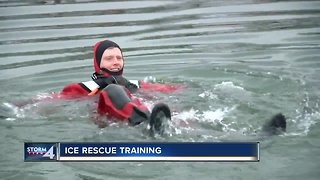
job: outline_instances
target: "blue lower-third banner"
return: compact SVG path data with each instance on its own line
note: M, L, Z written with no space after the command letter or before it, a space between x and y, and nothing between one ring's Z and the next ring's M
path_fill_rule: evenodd
M259 161L259 142L231 143L210 143L206 142L204 143L25 143L25 161Z

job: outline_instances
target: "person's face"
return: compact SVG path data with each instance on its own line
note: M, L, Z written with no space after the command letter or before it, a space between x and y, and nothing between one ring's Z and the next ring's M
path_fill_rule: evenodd
M105 50L102 56L100 64L100 68L105 68L109 70L109 71L116 72L122 69L123 67L123 58L120 49L116 47L112 47L114 48L109 48Z

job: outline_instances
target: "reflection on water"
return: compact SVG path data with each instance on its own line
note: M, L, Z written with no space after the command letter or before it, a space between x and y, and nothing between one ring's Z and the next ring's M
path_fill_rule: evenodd
M253 1L249 0L233 1L208 1L202 0L162 1L148 0L128 1L52 0L11 1L1 0L0 6L0 81L2 85L0 118L2 141L1 148L7 149L1 153L3 177L8 179L43 178L53 175L81 179L105 179L106 176L116 178L156 178L167 179L163 174L184 176L188 179L185 172L191 172L201 179L212 176L224 178L237 177L252 179L251 173L258 171L266 180L280 177L317 179L317 166L314 162L319 159L318 147L320 134L318 130L319 112L320 33L320 1L273 1L269 0ZM263 161L257 164L215 164L194 166L187 162L178 167L171 164L153 164L153 165L129 163L112 165L106 163L101 170L101 164L47 164L43 165L21 163L21 157L11 152L22 153L21 143L25 141L58 141L62 140L75 141L146 140L141 130L117 124L112 128L99 129L92 121L88 109L94 109L90 103L59 102L46 104L34 104L21 108L14 107L12 103L41 95L59 91L66 83L87 81L93 71L92 62L92 46L96 41L107 38L116 41L124 50L126 66L125 75L133 79L143 79L151 75L160 81L186 84L188 88L184 91L169 95L160 94L155 97L156 101L167 101L174 111L173 135L167 141L192 141L257 140L255 135L262 123L274 113L281 111L288 117L288 132L284 136L263 140L261 154ZM147 104L154 104L146 99ZM31 169L22 170L27 166ZM39 171L44 173L35 175Z

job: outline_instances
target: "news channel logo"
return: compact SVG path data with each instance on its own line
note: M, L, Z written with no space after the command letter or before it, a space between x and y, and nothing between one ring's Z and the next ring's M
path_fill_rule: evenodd
M56 161L57 159L57 144L55 143L25 143L24 146L24 152L25 158L24 156L24 161Z

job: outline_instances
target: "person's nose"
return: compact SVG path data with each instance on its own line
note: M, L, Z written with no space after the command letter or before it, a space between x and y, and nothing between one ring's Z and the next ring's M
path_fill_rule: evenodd
M116 58L113 59L113 64L115 65L119 65L120 63L120 61Z

